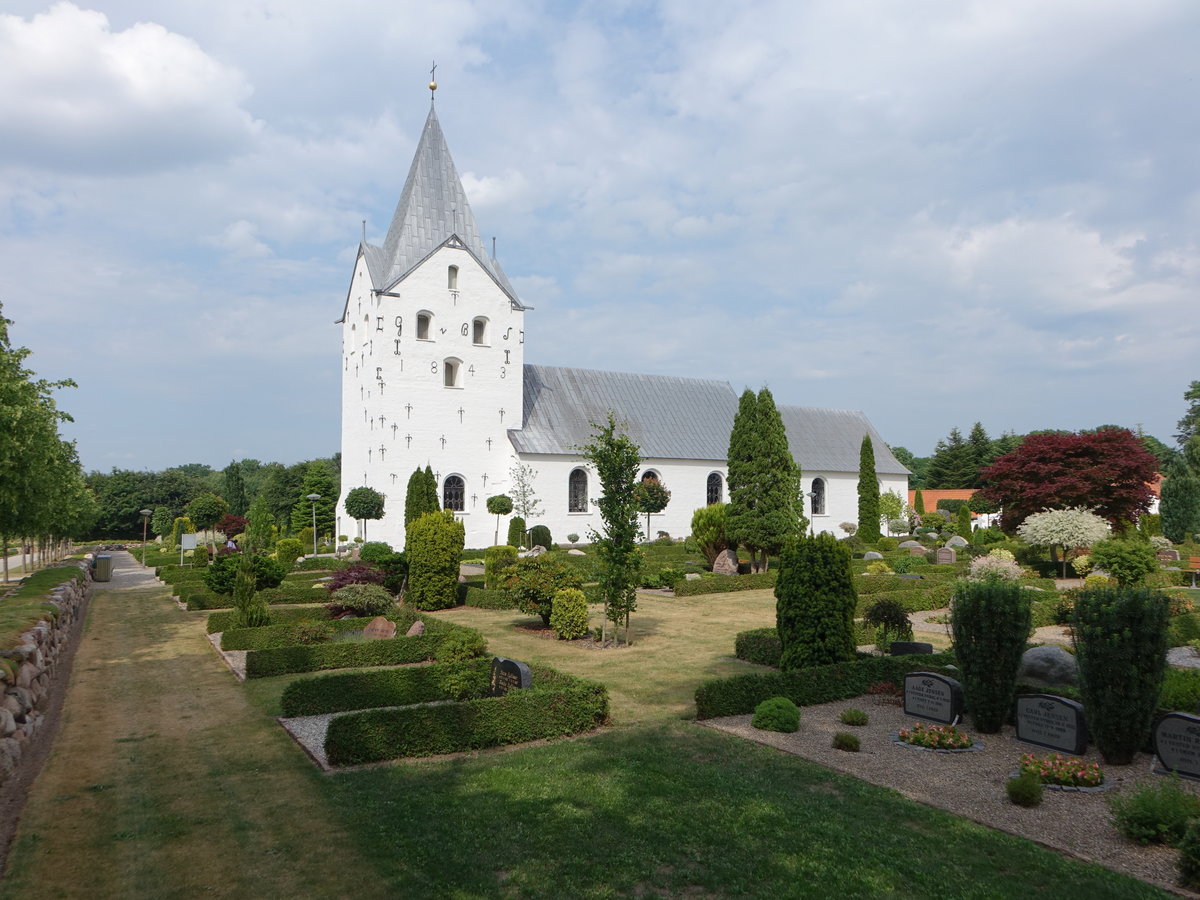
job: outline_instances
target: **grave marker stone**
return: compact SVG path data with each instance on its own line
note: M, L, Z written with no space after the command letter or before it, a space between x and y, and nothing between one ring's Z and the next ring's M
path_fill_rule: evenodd
M1023 742L1074 755L1080 755L1086 752L1088 738L1083 708L1079 703L1053 695L1039 694L1018 695L1016 702L1016 721L1017 739Z
M960 683L954 679L931 672L911 672L906 675L904 681L904 702L903 706L905 714L933 721L942 724L956 724L962 714L963 706L963 691Z
M910 547L909 552L911 556L915 556L924 557L926 552L925 548L919 544L918 546Z
M1200 779L1200 716L1176 712L1170 712L1159 719L1154 728L1153 739L1154 750L1164 770L1192 779Z
M389 620L382 616L378 616L371 621L362 631L364 639L370 640L389 639L395 637L397 628L396 623Z
M1180 561L1180 551L1173 549L1169 549L1167 550L1160 551L1156 554L1158 559L1163 562Z
M532 674L528 666L524 663L507 658L495 657L492 662L491 673L491 696L502 696L511 690L518 689L526 689L532 686Z
M950 547L942 547L937 550L936 557L936 564L954 564L956 561L956 551Z

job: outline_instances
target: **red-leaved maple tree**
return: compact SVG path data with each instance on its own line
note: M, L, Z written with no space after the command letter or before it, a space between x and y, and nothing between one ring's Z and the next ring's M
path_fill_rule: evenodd
M1017 449L1001 457L980 472L987 485L980 493L988 500L1003 506L1001 527L1010 534L1029 515L1047 509L1082 507L1092 509L1118 529L1149 509L1153 494L1149 486L1157 471L1157 460L1128 429L1105 427L1092 432L1035 434L1027 436Z

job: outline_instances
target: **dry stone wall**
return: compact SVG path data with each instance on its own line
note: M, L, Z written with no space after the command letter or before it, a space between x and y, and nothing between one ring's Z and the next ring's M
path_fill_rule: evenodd
M60 657L72 636L79 634L74 627L93 588L90 567L82 562L83 579L65 583L53 589L48 596L49 602L59 610L58 615L41 620L21 635L17 647L0 652L10 665L0 667L0 786L17 772L30 740L45 721L44 712L49 703L52 677ZM64 679L55 687L59 690L66 690Z

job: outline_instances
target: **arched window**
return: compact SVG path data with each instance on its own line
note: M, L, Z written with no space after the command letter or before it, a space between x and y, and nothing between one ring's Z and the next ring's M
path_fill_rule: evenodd
M826 493L824 479L817 478L812 480L811 490L812 494L811 501L811 511L813 515L822 515L826 514L826 504L825 497Z
M461 388L461 361L454 358L446 358L443 363L443 372L444 386L452 388Z
M420 312L417 316L417 332L416 336L418 340L431 340L432 318L432 314L428 312Z
M485 317L477 317L473 320L472 331L472 340L474 345L485 345L487 342L487 329L488 319Z
M580 468L576 468L569 475L569 512L588 512L587 486L588 480L586 471Z
M449 475L445 479L443 487L443 508L449 510L460 512L464 511L465 505L465 484L463 478L457 475Z
M723 502L723 481L720 473L714 472L707 477L707 504L711 505Z
M659 480L659 476L657 472L653 470L646 470L642 475L640 480L644 482L647 481L655 481Z
M458 290L458 274L459 270L457 266L453 265L448 267L448 289L453 290Z

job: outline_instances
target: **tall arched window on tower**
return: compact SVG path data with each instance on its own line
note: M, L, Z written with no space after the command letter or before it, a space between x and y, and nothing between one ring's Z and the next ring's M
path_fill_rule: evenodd
M428 312L422 311L417 314L417 319L416 336L418 340L430 340L432 329L432 314Z
M811 513L814 515L822 515L826 514L826 504L825 500L826 494L824 479L818 478L812 480L811 491L813 496L811 498Z
M712 472L707 479L707 504L711 505L723 502L723 480L719 472Z
M443 508L449 510L460 512L464 511L465 505L465 484L463 478L457 475L449 475L445 479L443 487Z
M588 480L586 471L580 468L576 468L569 475L569 512L579 513L588 511L587 484Z
M449 266L447 271L448 277L448 289L453 290L458 290L458 274L459 270L456 265Z
M487 331L488 319L485 317L477 317L473 319L472 330L472 342L476 345L483 345L487 344Z

